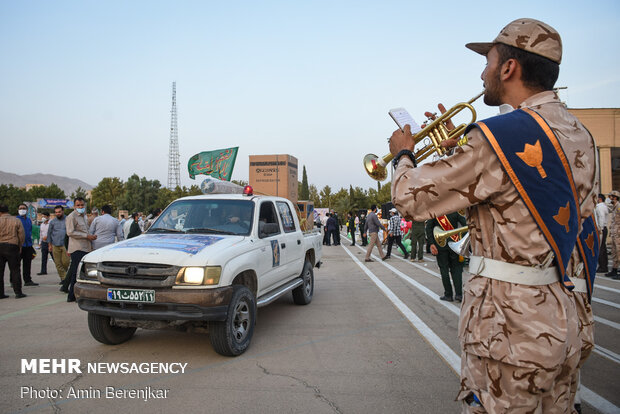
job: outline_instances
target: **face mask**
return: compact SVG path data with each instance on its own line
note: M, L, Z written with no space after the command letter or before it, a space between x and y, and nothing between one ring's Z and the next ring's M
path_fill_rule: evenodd
M23 209L19 209L21 210L18 210L19 215L21 216L25 216L27 214L27 210Z
M77 208L76 211L80 214L84 214L85 210L85 208Z

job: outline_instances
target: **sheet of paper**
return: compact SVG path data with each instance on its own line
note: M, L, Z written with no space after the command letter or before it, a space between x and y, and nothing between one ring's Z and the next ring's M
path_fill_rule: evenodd
M411 132L414 134L422 129L418 125L405 108L394 108L389 111L389 114L392 118L397 124L401 130L408 124L411 128Z

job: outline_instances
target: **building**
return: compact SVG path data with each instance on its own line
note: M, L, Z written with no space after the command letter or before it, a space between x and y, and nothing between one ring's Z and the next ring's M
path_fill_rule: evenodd
M567 109L580 120L592 134L596 142L598 148L600 169L600 193L607 194L613 190L620 190L620 108L602 108L572 109Z
M28 191L33 188L38 187L45 187L45 184L26 184L25 189L27 191Z

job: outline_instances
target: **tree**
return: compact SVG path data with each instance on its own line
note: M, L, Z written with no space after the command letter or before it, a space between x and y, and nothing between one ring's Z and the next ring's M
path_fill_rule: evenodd
M80 186L78 186L78 188L70 195L70 199L73 200L76 198L82 198L86 200L88 199L87 191Z
M310 185L309 188L309 200L313 201L314 206L318 207L321 203L321 201L319 193L317 187L314 185Z
M302 200L309 200L310 196L307 176L305 164L303 167L303 176L300 190L299 191L299 198Z
M333 209L338 213L341 219L346 216L346 213L350 210L351 206L349 199L349 192L345 188L341 188L338 192L331 197Z
M148 212L157 207L160 199L159 192L161 185L158 180L149 180L145 177L139 178L138 174L134 174L126 181L124 195L121 202L121 207L130 211L131 212Z
M21 188L15 187L11 184L7 185L3 184L0 187L0 200L7 205L9 209L9 213L14 215L17 214L17 209L19 204L25 201L33 201L29 199L28 194L25 190Z
M321 198L321 203L319 204L323 207L331 208L331 199L332 195L331 191L332 191L329 185L327 185L321 190L320 194Z
M380 205L391 201L391 183L389 182L384 185L382 185L377 195L377 204Z
M92 202L94 206L98 206L100 207L107 204L111 206L112 210L117 210L121 204L125 189L124 183L117 177L104 177L92 191Z
M54 183L53 183L48 186L37 186L33 187L28 191L28 195L34 200L41 198L60 199L65 199L65 194L63 190Z

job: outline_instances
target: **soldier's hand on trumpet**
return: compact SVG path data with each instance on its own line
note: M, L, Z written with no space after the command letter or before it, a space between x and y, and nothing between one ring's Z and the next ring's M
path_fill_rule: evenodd
M394 155L398 154L400 151L406 149L412 152L415 146L415 142L412 134L410 125L406 124L402 131L399 129L395 130L389 140L389 145L391 154Z
M455 147L458 145L458 140L456 137L451 139L445 140L440 143L441 146L447 149ZM450 117L444 124L447 130L450 131L454 129L455 127ZM436 113L432 113L427 110L424 114L428 120L432 121L436 119ZM441 114L445 114L446 110L445 106L441 103L439 103L438 108ZM421 127L422 128L426 127L426 122L424 122Z

